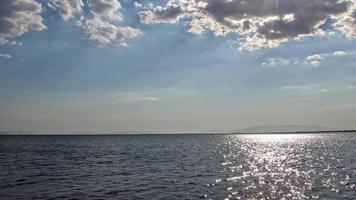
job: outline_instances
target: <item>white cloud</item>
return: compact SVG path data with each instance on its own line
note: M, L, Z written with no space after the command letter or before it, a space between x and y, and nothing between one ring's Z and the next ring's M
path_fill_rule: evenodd
M135 97L131 97L130 99L136 101L154 101L158 100L158 98L153 96L133 96Z
M348 54L347 52L341 51L336 51L331 54L332 53L316 54L312 55L307 57L306 59L311 65L315 66L319 66L324 59L334 56L344 56Z
M99 43L99 44L103 46L112 44L126 47L131 39L135 38L142 34L141 30L128 26L123 26L119 24L122 19L122 15L120 11L122 5L116 0L89 0L89 7L90 11L94 16L91 18L82 18L80 25L85 29L89 36L89 39Z
M118 31L119 45L124 46L128 46L128 41L130 41L132 39L137 37L143 33L138 29L133 28L129 26L125 26L123 27L118 27Z
M335 28L343 32L348 38L355 39L356 37L356 0L349 0L350 5L348 9L348 12L345 13L337 19L337 21L334 25Z
M105 45L109 44L117 38L117 34L118 30L116 26L113 25L106 21L102 20L97 17L92 18L94 19L85 20L84 26L83 26L88 33L90 39L99 43L100 44Z
M309 61L314 60L320 60L318 61L325 59L325 56L326 58L327 54L315 54L310 56L309 57L308 55L307 60L311 60Z
M118 0L90 0L86 1L80 0L49 0L48 6L53 9L58 11L58 12L64 21L68 21L69 19L74 18L79 26L83 28L88 35L88 39L97 42L100 46L111 45L128 46L128 41L134 38L139 36L142 32L139 30L129 26L123 26L120 24L122 20L121 5ZM88 8L89 13L83 13L84 6Z
M4 53L6 54L2 53L0 53L0 58L4 58L9 59L13 57L9 54Z
M336 91L335 90L335 85L334 87L326 86L328 85L314 84L306 84L302 85L289 85L281 87L280 89L287 92L301 93L306 94L312 94L310 95L319 94L323 94Z
M14 40L13 41L9 41L8 44L11 46L22 46L22 42L18 42Z
M310 85L297 85L293 86L294 85L290 86L284 86L280 88L283 90L292 90L290 91L299 90L309 90L313 87Z
M179 18L184 16L180 6L173 4L169 4L171 5L167 5L167 7L163 7L159 6L152 8L152 10L143 11L139 13L140 18L142 22L146 24L165 23L173 23L178 22Z
M281 58L278 57L274 58L269 58L265 60L261 63L262 66L267 67L273 67L288 66L300 64L300 59L294 58Z
M58 12L64 21L67 21L75 16L75 14L81 14L82 12L82 8L84 4L82 0L49 0L48 5L51 8L55 10L58 10Z
M321 61L319 60L312 60L311 59L310 64L316 67L320 65Z
M343 56L347 55L347 53L343 51L336 51L332 54L335 56Z
M135 1L134 3L134 7L138 8L142 8L144 6L140 3Z
M143 33L138 29L133 28L129 26L117 26L109 22L98 17L93 17L95 18L89 19L84 21L83 26L87 32L89 36L89 39L97 42L101 45L106 46L104 45L114 44L122 46L128 46L128 41L132 39L137 37Z
M31 30L40 31L46 28L43 22L43 19L40 14L42 11L42 7L39 3L34 0L1 0L0 13L0 45L5 44L9 42L8 38L13 38L22 35L27 32Z
M329 55L327 54L316 54L309 56L306 58L309 63L314 66L319 66L322 60L323 60Z
M47 6L58 13L65 22L66 22L73 18L77 25L83 27L88 35L88 38L102 45L111 45L128 46L129 40L139 36L142 32L135 28L126 25L122 25L121 3L117 0L49 0L45 2ZM0 10L0 46L7 43L10 45L20 45L23 43L9 40L10 39L21 35L31 30L40 31L46 28L41 17L42 5L34 0L2 0ZM89 10L88 12L84 12L84 8Z

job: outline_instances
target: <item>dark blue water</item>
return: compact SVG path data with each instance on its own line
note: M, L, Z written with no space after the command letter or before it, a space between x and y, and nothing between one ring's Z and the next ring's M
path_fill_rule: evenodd
M147 135L119 136L0 136L0 199L356 199L356 134L336 134L270 135Z

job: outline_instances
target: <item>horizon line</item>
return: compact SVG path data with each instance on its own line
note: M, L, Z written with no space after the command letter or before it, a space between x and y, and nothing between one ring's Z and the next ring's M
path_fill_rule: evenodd
M324 130L302 131L286 131L264 132L143 132L145 131L139 132L140 131L134 132L92 132L94 131L86 132L78 132L58 133L52 133L28 132L4 131L0 131L0 136L57 136L84 136L107 135L237 135L270 134L308 134L339 133L355 133L356 129L346 129L344 130Z

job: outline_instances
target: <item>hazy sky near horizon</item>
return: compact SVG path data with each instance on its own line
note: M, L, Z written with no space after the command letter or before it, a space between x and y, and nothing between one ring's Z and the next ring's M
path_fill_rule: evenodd
M1 0L0 5L0 130L51 131L121 131L134 130L141 131L180 132L212 130L231 130L261 125L301 124L356 129L356 1L314 0L168 0L119 0Z

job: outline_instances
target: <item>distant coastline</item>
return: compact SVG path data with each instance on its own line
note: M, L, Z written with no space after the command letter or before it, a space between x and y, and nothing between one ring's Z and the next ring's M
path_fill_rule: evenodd
M325 133L351 133L356 132L356 130L325 130L327 131L323 130L321 131L295 131L281 132L275 131L277 132L254 132L256 133L251 132L247 133L241 132L234 132L230 134L308 134Z
M16 131L0 131L0 136L32 136L30 135L37 136L84 136L89 135L87 136L94 135L92 136L99 135L154 135L239 135L270 134L307 134L342 133L356 133L356 130L351 129L353 130L332 130L310 131L292 131L284 132L286 131L264 132L216 132L212 133L206 132L194 132L188 133L190 132L171 133L139 132L130 131L126 132L82 132L60 133L43 133Z

